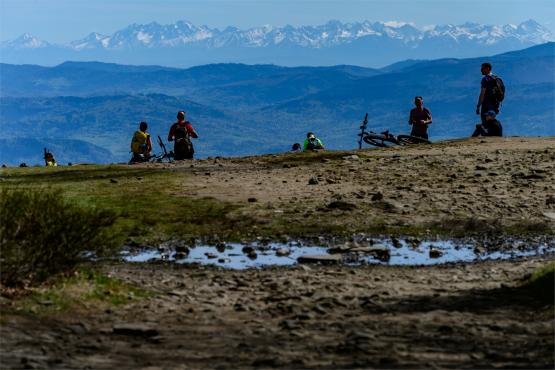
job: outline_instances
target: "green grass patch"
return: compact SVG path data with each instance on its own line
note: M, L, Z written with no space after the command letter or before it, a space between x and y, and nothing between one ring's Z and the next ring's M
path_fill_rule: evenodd
M100 308L105 308L127 304L153 295L153 293L118 280L101 273L85 268L81 268L70 275L59 275L40 286L30 289L30 294L21 298L13 300L12 308L16 311L37 314L49 314L73 310L78 311L98 310Z
M115 238L110 228L115 219L114 213L92 207L83 207L67 200L57 191L45 189L11 189L1 188L0 193L0 259L1 269L0 282L7 286L14 286L38 283L57 273L71 270L83 257L83 252L94 252L99 255L109 253L115 249Z
M237 226L244 225L246 219L234 221L227 216L238 208L233 204L219 201L212 198L195 198L186 196L193 188L187 188L187 173L160 168L139 168L117 165L103 166L90 165L67 167L58 169L42 168L9 169L4 172L2 186L24 188L43 189L45 185L54 189L63 189L64 196L72 201L85 207L92 207L116 213L117 217L112 229L119 239L120 245L127 237L139 242L156 241L173 237L184 239L215 234L225 236L239 233Z

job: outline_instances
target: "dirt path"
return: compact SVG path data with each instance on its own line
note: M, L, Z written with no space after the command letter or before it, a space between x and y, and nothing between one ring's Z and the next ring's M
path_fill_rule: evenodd
M553 368L553 306L537 301L518 289L516 280L553 257L437 267L323 267L234 271L192 266L158 265L109 265L101 268L110 275L157 292L155 296L117 310L41 319L17 315L4 317L1 364L3 368L216 368L273 367L296 368L344 368L349 367L404 368L427 367L483 368L488 367Z
M220 158L164 165L174 170L188 172L195 175L183 182L183 194L201 197L212 197L223 201L239 203L242 207L234 217L238 219L251 219L262 228L277 228L287 225L293 228L300 224L306 233L328 232L332 234L382 230L414 233L429 230L445 233L452 231L465 235L471 232L484 233L495 230L517 235L528 232L553 233L555 221L544 214L555 212L555 138L477 138L465 140L439 143L429 146L413 146L351 152L330 152L230 159Z

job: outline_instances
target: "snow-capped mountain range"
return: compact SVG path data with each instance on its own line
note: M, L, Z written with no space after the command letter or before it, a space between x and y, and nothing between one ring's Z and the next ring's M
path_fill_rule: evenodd
M293 64L313 64L317 60L322 64L344 63L371 66L413 57L420 58L438 57L437 53L441 51L443 57L466 57L480 54L489 49L493 53L516 49L555 40L552 32L532 19L517 25L486 25L474 23L440 25L418 28L411 23L399 22L365 22L346 23L332 21L320 26L279 27L265 26L242 30L235 27L228 27L222 30L205 26L198 26L186 21L179 21L174 24L162 25L155 22L147 24L133 24L110 35L92 33L84 38L63 45L50 43L25 34L14 40L0 44L3 62L19 62L45 64L58 56L76 60L93 57L98 60L131 63L147 63L185 66L197 63L230 62ZM350 62L349 54L366 53L365 59L355 58ZM192 53L186 58L179 55L184 49ZM154 50L159 50L162 54L147 56ZM332 50L336 53L343 53L346 57L330 54ZM33 56L38 57L34 62L28 58Z

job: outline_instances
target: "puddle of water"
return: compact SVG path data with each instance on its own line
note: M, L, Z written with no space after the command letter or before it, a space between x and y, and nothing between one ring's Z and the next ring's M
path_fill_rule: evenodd
M473 244L454 241L426 241L411 243L405 240L400 240L394 245L389 239L380 241L372 246L364 245L370 250L348 251L344 253L330 254L327 247L306 245L298 243L272 243L265 245L254 244L248 245L233 243L226 244L225 249L204 245L191 248L188 255L181 259L175 259L175 253L171 250L144 250L134 254L129 250L125 250L122 254L122 258L128 262L143 262L161 260L172 261L179 264L196 263L208 265L215 265L231 269L261 268L271 266L289 266L297 264L298 257L319 255L330 256L340 259L334 262L349 265L375 264L398 265L433 265L458 262L471 262L483 260L496 260L555 253L555 243L539 245L523 250L497 251L489 253L477 253ZM288 250L289 254L285 256L277 253Z

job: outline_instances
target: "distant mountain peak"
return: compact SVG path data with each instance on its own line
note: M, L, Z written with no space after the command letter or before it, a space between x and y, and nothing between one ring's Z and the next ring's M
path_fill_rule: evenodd
M55 48L50 54L59 63L70 58L76 60L96 60L175 66L194 65L218 62L269 63L289 65L307 64L303 58L308 58L311 65L319 63L323 65L342 63L377 67L406 58L463 57L503 52L527 47L555 40L551 31L534 20L527 20L518 24L493 25L468 22L461 24L430 25L419 27L412 23L399 20L350 22L331 20L321 25L281 26L266 25L244 29L230 26L220 30L203 25L198 26L187 20L180 20L172 24L160 24L156 22L129 25L110 35L104 35L94 32L81 39L62 45L49 44L30 35L26 34L13 41L2 43L0 58L4 61L22 60L18 55L24 54L24 50ZM328 59L322 59L315 54L326 54ZM38 60L45 60L41 55Z
M5 47L16 49L26 49L45 48L51 45L47 42L42 40L28 33L25 33L15 39L7 42L2 45Z

